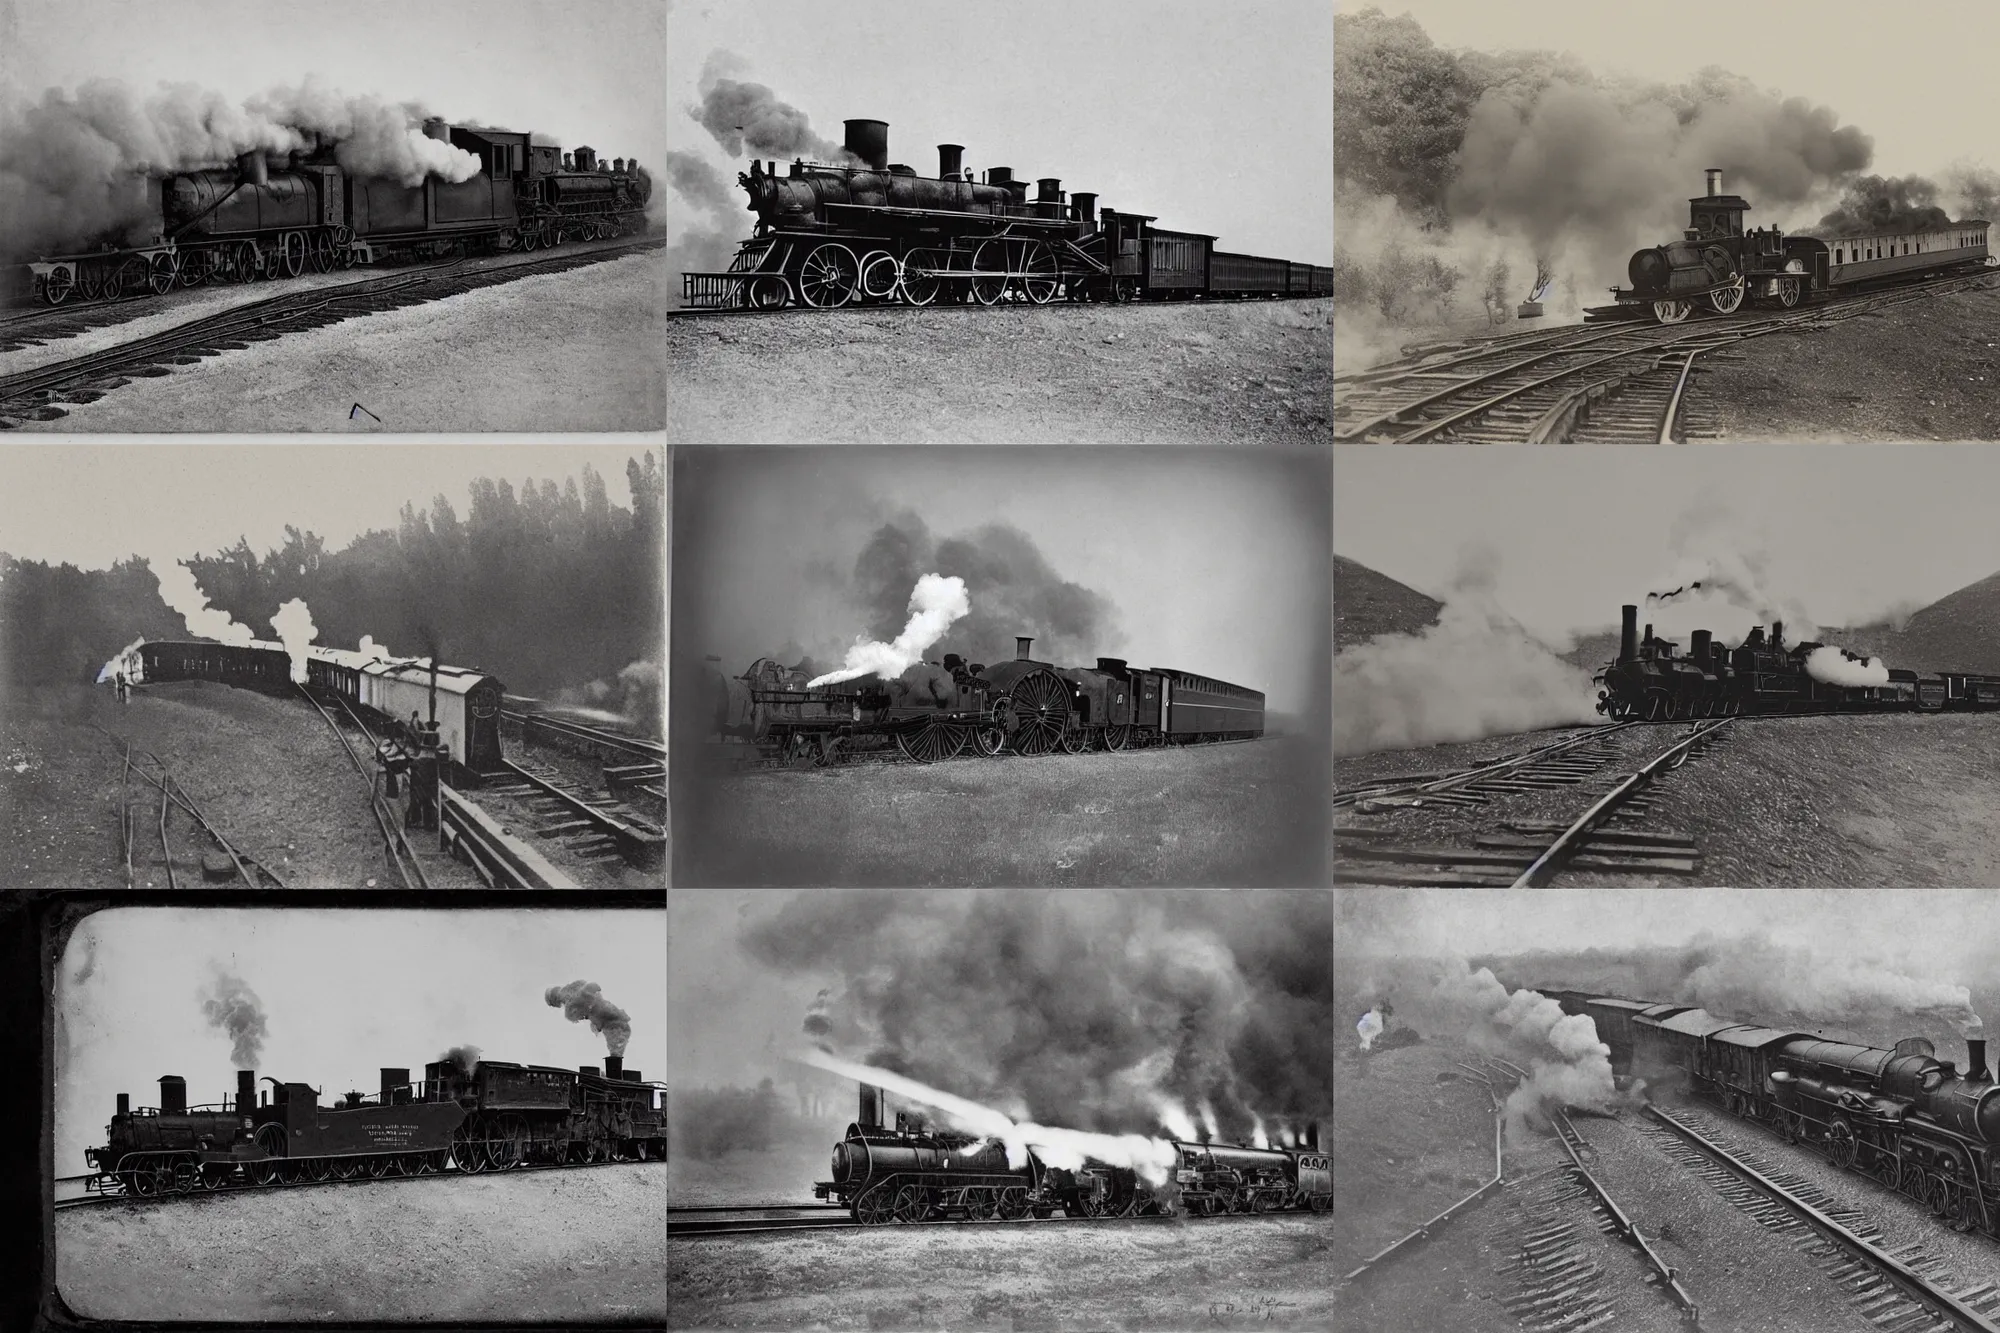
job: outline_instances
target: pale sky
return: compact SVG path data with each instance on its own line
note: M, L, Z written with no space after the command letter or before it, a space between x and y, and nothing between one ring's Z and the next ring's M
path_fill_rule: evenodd
M1705 66L1720 65L1765 87L1831 107L1842 120L1874 136L1876 175L1933 174L1960 159L1991 166L2000 163L1993 145L1992 5L1985 0L1931 0L1916 8L1857 0L1687 0L1669 9L1594 0L1527 0L1499 5L1487 0L1387 0L1372 7L1414 17L1439 46L1487 50L1544 49L1573 52L1599 73L1624 72L1667 83L1684 81ZM1341 11L1358 11L1370 5L1335 0Z
M92 78L118 78L143 94L161 82L189 82L225 93L235 100L317 75L346 94L374 94L390 102L417 101L450 120L553 135L568 149L586 143L608 157L638 157L658 179L664 156L664 0L345 0L333 7L315 0L203 0L193 7L150 0L8 0L0 6L0 99L38 98L47 86L70 89Z
M668 22L668 147L697 153L733 184L748 158L731 162L705 129L685 115L710 52L725 48L750 62L735 78L763 84L809 117L815 133L838 144L846 118L888 121L889 159L935 177L940 143L962 143L969 169L1010 166L1016 179L1061 178L1065 191L1097 191L1100 206L1157 216L1160 227L1218 235L1218 249L1327 265L1332 254L1331 7L1323 0L994 0L972 6L913 0L674 0ZM746 238L755 219L746 209L737 217Z
M816 992L836 979L836 975L784 974L750 960L736 943L745 924L777 912L793 894L775 890L671 890L668 904L669 994L668 1024L673 1080L676 1085L753 1086L764 1076L782 1084L798 1078L798 1070L780 1055L799 1047L802 1021Z
M717 631L710 643L683 645L682 651L720 654L732 675L793 638L810 649L816 632L849 644L869 626L826 622L829 598L801 582L808 564L827 558L845 573L886 512L914 509L936 538L959 536L992 521L1011 523L1031 536L1058 576L1108 596L1124 639L1089 655L1123 657L1136 666L1182 669L1260 690L1273 710L1301 711L1311 700L1315 635L1323 636L1327 601L1324 463L1305 456L1249 450L1219 452L1136 448L903 451L860 448L749 453L708 510L724 540L698 585L707 592ZM676 496L681 506L700 502L691 485Z
M624 464L652 449L657 466L664 463L664 448L640 442L621 445L371 444L210 445L0 443L0 550L19 558L99 568L136 553L160 560L215 553L245 535L258 555L284 543L286 523L325 537L327 551L338 550L367 529L396 529L405 500L427 510L434 494L445 494L462 522L470 512L469 481L478 476L506 479L518 491L525 478L565 480L589 463L603 476L612 505L633 508Z
M1620 604L1639 601L1677 566L1671 533L1676 522L1700 521L1713 533L1693 549L1767 554L1773 591L1796 598L1821 626L1867 621L1898 602L1926 603L2000 570L2000 450L1978 445L1735 445L1674 448L1422 446L1335 448L1334 551L1436 597L1449 585L1468 542L1487 549L1501 604L1532 631L1547 635L1616 625Z
M89 917L72 936L56 970L55 1167L59 1176L84 1173L83 1149L102 1145L118 1092L130 1093L133 1107L158 1105L159 1076L183 1076L191 1106L233 1098L236 1080L230 1038L205 1020L199 997L219 964L254 990L269 1021L259 1074L317 1087L324 1103L349 1090L378 1091L380 1067L407 1067L414 1077L451 1047L470 1042L488 1059L566 1067L603 1064L605 1038L544 1002L545 990L580 979L599 983L605 998L630 1013L632 1032L625 1065L664 1082L666 1057L666 914L655 910L377 910L116 908Z

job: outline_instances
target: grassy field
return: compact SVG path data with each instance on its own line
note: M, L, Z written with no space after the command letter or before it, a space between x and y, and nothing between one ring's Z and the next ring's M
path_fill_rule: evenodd
M936 765L893 764L829 770L772 770L707 776L677 768L678 835L674 849L674 881L682 885L1317 885L1326 882L1326 765L1301 735L1219 746L999 760L963 758Z

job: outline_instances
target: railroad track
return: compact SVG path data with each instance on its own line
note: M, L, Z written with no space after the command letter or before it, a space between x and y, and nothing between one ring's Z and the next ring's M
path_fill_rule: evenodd
M527 271L560 271L624 253L663 246L660 238L640 237L584 250L560 251L518 263L461 273L470 260L459 260L433 270L364 279L355 283L293 293L236 307L96 352L0 378L0 425L10 416L49 419L63 414L55 405L91 382L113 379L125 373L147 376L168 375L171 365L191 363L222 350L241 350L256 341L434 297L447 296L513 278Z
M638 868L657 866L664 857L664 830L608 797L589 794L556 771L530 761L501 760L512 781L498 778L489 784L496 793L526 796L542 817L541 836L556 838L581 858L595 863L621 859Z
M296 685L299 691L329 725L364 784L368 787L370 808L384 843L385 858L406 889L429 890L432 886L393 809L380 789L378 770L364 762L330 710L303 685ZM335 693L332 698L364 741L371 756L377 752L377 739L342 697Z
M1686 389L1698 359L1755 337L1820 327L1934 295L1993 286L1997 275L1987 271L1842 298L1805 309L1752 318L1699 317L1677 325L1628 322L1589 324L1475 344L1440 344L1409 359L1335 377L1335 442L1404 443L1551 443L1580 438L1586 426L1592 442L1664 443L1702 433L1688 424Z
M1467 769L1385 777L1334 795L1334 807L1355 806L1370 812L1402 806L1419 806L1429 803L1476 805L1505 792L1570 785L1598 771L1609 757L1607 738L1636 724L1626 721L1606 727L1593 727L1576 735Z
M1653 809L1651 786L1721 740L1735 719L1726 718L1691 724L1648 724L1685 730L1636 770L1615 781L1580 814L1567 822L1524 818L1500 819L1498 830L1473 835L1471 847L1400 843L1392 826L1349 824L1335 826L1337 875L1344 883L1434 887L1543 887L1565 870L1656 875L1693 875L1701 853L1687 834L1643 828ZM1351 803L1363 814L1390 814L1428 802L1476 807L1520 793L1546 791L1596 781L1613 756L1609 738L1628 724L1619 724L1553 747L1546 747L1439 782L1446 784L1435 792L1362 795Z
M182 812L200 834L206 837L230 864L219 871L221 879L234 877L250 888L288 888L284 881L258 858L243 851L208 817L158 756L93 723L122 748L120 819L121 850L127 887L133 887L140 859L138 847L156 835L161 851L161 864L169 889L178 889L182 878L176 871L170 818L175 810ZM160 793L156 816L151 816L151 793L132 788L134 776ZM203 857L197 879L213 878L216 865ZM150 772L139 761L143 759L157 772ZM143 864L150 865L150 850ZM136 793L142 805L133 804Z
M1105 303L1053 300L1044 305L1003 299L989 306L969 300L965 303L945 303L941 299L928 305L918 306L900 302L869 304L853 302L841 307L823 308L792 304L780 309L732 308L676 308L666 312L671 319L691 319L701 317L765 317L789 315L895 314L905 316L927 312L933 314L990 315L994 310L1083 309L1102 309ZM1240 301L1229 300L1169 303L1179 307L1257 304L1261 301L1330 300L1331 296L1323 293L1315 296L1251 298Z
M777 1218L697 1218L675 1221L676 1210L669 1210L668 1233L670 1239L694 1239L716 1235L835 1230L880 1232L886 1225L807 1217ZM1245 1220L1244 1215L1225 1214L1212 1217L1151 1215L1111 1217L1066 1216L1008 1219L935 1218L913 1223L885 1224L905 1228L1059 1226L1145 1226L1209 1222L1224 1224ZM1300 1213L1256 1215L1263 1217L1311 1215Z
M1963 1333L2000 1333L2000 1284L1986 1278L1959 1279L1919 1242L1888 1248L1881 1229L1864 1212L1843 1206L1818 1186L1751 1153L1724 1143L1686 1116L1647 1106L1646 1134L1665 1155L1689 1169L1762 1227L1793 1242L1813 1264L1844 1289L1857 1312L1887 1332L1959 1330Z
M1597 1156L1570 1119L1565 1108L1555 1108L1551 1116L1560 1144L1570 1160L1569 1174L1593 1196L1592 1209L1598 1217L1601 1231L1615 1235L1634 1248L1651 1271L1647 1280L1679 1308L1684 1323L1698 1328L1700 1317L1698 1304L1679 1280L1676 1271L1668 1265L1586 1164ZM1581 1313L1564 1308L1569 1300L1559 1282L1554 1292L1544 1292L1534 1307L1538 1314L1566 1319L1564 1326L1590 1327L1594 1315L1585 1314L1571 1321L1570 1316Z
M503 709L502 718L525 730L530 726L545 730L557 736L611 749L645 759L664 761L667 753L666 746L661 742L614 732L546 714Z

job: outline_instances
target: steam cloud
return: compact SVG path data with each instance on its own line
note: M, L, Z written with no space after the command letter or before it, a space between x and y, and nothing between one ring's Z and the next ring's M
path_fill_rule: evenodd
M1874 1020L1889 1009L1935 1016L1962 1028L1978 1021L1967 986L1915 977L1885 964L1841 953L1780 946L1760 935L1723 941L1701 940L1672 956L1682 974L1674 988L1674 998L1724 1014L1772 1018L1792 1014L1835 1020Z
M250 629L236 622L227 612L211 607L190 570L179 561L170 560L151 562L158 578L162 600L183 618L190 636L211 639L230 644L247 645L255 639Z
M259 1065L262 1046L267 1036L267 1019L259 997L241 978L218 968L200 997L202 1011L209 1025L226 1033L232 1042L232 1062L240 1069L254 1069Z
M766 85L739 81L727 76L746 71L748 62L733 53L719 49L709 55L699 80L700 105L689 108L689 113L732 158L745 156L784 158L803 156L838 164L853 164L857 162L841 145L822 138L812 131L808 114L782 101Z
M470 1044L463 1044L449 1049L439 1057L439 1064L459 1068L468 1078L475 1073L481 1057L481 1048Z
M873 674L889 680L922 661L923 653L938 641L953 623L971 612L964 579L928 573L920 576L908 600L909 618L902 631L890 642L863 640L848 647L843 668L808 680L808 689Z
M391 654L386 646L379 644L369 635L364 634L359 641L357 649L362 655L378 661L391 661Z
M72 92L50 88L37 102L0 107L0 247L11 258L79 250L101 239L125 245L149 242L163 223L147 177L230 165L243 152L275 154L333 144L336 162L350 172L417 185L430 175L461 182L479 171L478 157L422 134L423 108L413 103L392 106L372 97L349 97L310 79L297 89L275 89L236 107L220 94L188 84L165 85L144 101L116 80L91 80Z
M304 683L308 677L308 649L318 634L307 604L303 599L295 598L282 604L270 623L284 645L290 659L290 674L293 682Z
M1890 677L1886 666L1879 658L1863 658L1831 645L1823 645L1807 655L1805 670L1815 681L1850 687L1867 687L1888 685Z
M661 724L663 705L660 686L663 678L660 663L641 658L625 666L613 677L593 680L582 686L558 691L557 699L576 711L587 714L594 720L638 724L658 733Z
M1384 1024L1378 1008L1371 1008L1357 1023L1356 1027L1359 1040L1360 1050L1364 1052L1372 1050L1373 1044L1382 1035Z
M1534 638L1498 604L1496 588L1497 554L1470 545L1460 553L1459 568L1436 623L1417 634L1385 634L1335 655L1333 681L1335 754L1346 755L1469 740L1551 726L1597 723L1591 678Z
M547 988L544 1001L550 1006L562 1009L565 1017L572 1022L588 1021L593 1032L604 1035L608 1054L622 1056L631 1037L630 1015L626 1011L604 999L597 983L579 980L564 985Z
M1278 892L1256 895L1121 893L1082 895L1010 890L950 895L872 891L801 894L772 917L746 927L740 942L750 958L778 970L836 971L841 980L808 1011L807 1030L815 1044L859 1054L867 1063L999 1108L1012 1118L1120 1133L1161 1127L1194 1138L1194 1113L1205 1102L1223 1136L1241 1140L1257 1115L1309 1118L1330 1112L1326 1057L1333 1044L1331 901L1323 894Z
M138 651L145 641L142 635L104 664L96 678L96 683L104 683L111 680L119 673L123 673L129 681L138 681L142 675L143 661Z
M689 202L718 213L726 213L738 206L729 184L719 172L694 154L673 150L666 154L666 177L669 185L677 191Z

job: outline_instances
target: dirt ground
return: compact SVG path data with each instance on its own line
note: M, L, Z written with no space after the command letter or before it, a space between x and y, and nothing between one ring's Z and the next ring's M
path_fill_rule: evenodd
M0 714L0 878L10 888L107 888L125 885L119 826L123 750L99 726L158 756L210 820L240 849L260 859L293 888L388 887L393 880L360 778L322 718L303 703L209 682L189 681L144 686L123 706L109 687L62 686L14 695ZM135 887L166 886L156 833L157 791L150 802L134 798L141 836L135 842ZM436 850L435 834L410 839L436 887L474 887L477 877ZM210 845L175 811L168 831L182 884L199 881L198 855Z
M677 802L685 802L673 853L674 883L682 885L788 884L955 885L1024 884L1318 885L1325 883L1325 789L1304 737L1268 737L1258 742L995 761L971 756L928 766L906 764L704 775L690 767L673 769Z
M88 432L171 431L395 433L433 431L658 431L665 421L665 371L660 358L664 304L664 259L651 251L554 274L533 276L223 351L157 377L140 377L51 421L21 421L22 431ZM0 375L142 335L143 323L137 321L0 357ZM190 306L162 319L171 325L210 312ZM378 419L352 412L357 402Z
M1840 322L1819 331L1751 339L1736 348L1744 360L1719 362L1698 371L1691 390L1693 398L1713 406L1723 441L1778 440L1782 441L2000 440L2000 285L1924 299Z
M1218 1218L1172 1224L987 1228L909 1228L671 1241L668 1256L669 1326L676 1329L913 1329L964 1328L1034 1330L1328 1329L1332 1321L1335 1272L1328 1219L1297 1214L1257 1218Z
M937 308L911 312L804 312L752 317L678 317L667 321L669 437L676 443L1229 443L1324 445L1331 433L1332 301L1317 300L1181 305Z
M373 1181L274 1192L195 1196L156 1205L108 1205L62 1212L55 1217L57 1286L72 1309L93 1318L299 1321L514 1320L660 1322L671 1317L662 1266L666 1235L666 1163L652 1163L521 1174Z

